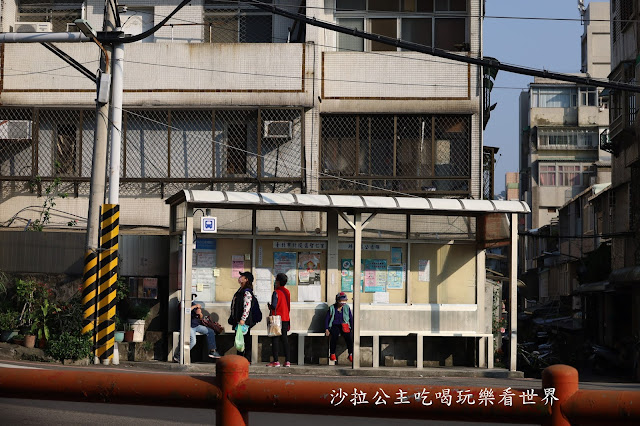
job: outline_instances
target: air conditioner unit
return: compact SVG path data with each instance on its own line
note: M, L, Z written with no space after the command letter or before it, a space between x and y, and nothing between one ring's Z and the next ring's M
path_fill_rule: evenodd
M21 33L26 33L47 32L52 32L52 24L49 22L15 22L15 28L16 32Z
M79 28L77 27L75 23L67 23L66 26L66 32L80 32Z
M7 139L16 140L25 139L27 140L32 138L32 121L28 120L0 120L0 139Z
M263 137L268 138L292 138L292 121L264 121L264 132Z

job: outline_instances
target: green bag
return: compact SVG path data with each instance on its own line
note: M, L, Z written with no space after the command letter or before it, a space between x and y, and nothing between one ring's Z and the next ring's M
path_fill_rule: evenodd
M245 346L244 340L244 336L242 331L242 327L238 325L236 330L235 339L235 347L238 352L244 352Z

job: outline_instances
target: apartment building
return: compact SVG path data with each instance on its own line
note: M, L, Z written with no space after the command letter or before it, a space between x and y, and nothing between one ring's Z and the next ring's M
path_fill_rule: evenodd
M640 280L640 246L638 242L640 223L639 209L640 205L640 176L639 131L637 115L638 94L621 91L611 91L610 96L610 124L606 148L612 155L612 174L611 185L607 195L603 200L608 205L610 221L611 257L611 274L609 278L607 299L610 315L607 319L612 326L604 336L604 343L611 344L637 336L640 331L640 317L637 310L640 305L640 292L637 285ZM640 42L637 35L639 6L635 1L612 0L610 5L611 15L611 65L610 80L637 84L639 75L636 59L640 50Z
M170 216L165 199L183 190L362 195L417 195L422 197L482 199L483 181L482 131L488 102L483 68L384 45L306 25L233 1L195 0L178 12L164 27L141 42L125 45L123 122L120 191L120 224L123 238L168 237ZM39 220L48 190L69 194L67 198L58 197L43 230L85 231L95 120L95 83L76 72L39 44L6 44L1 46L0 125L0 221L8 231L21 231ZM483 0L272 0L275 5L333 23L452 51L462 56L482 57ZM2 31L74 31L73 21L80 17L101 29L104 2L95 0L36 1L6 0L2 2ZM439 247L431 265L435 273L448 266L449 246L464 246L464 256L473 288L484 289L483 267L471 267L485 259L475 248L475 218L443 219L421 234ZM136 278L143 274L160 278L159 294L166 299L175 298L175 288L168 285L168 252L165 244L131 243L123 258L121 276ZM174 9L177 2L130 0L120 16L124 33L134 35L153 27ZM454 323L488 328L479 318L477 294L458 287L450 293L431 291L421 294L420 304L451 304L454 311L472 311L474 319L463 313ZM284 232L293 229L305 236L326 232L321 218L302 215L286 215L263 225ZM100 49L92 43L58 44L59 48L90 69L98 68ZM219 228L251 226L232 213L219 219ZM393 235L373 228L367 238ZM151 269L148 258L166 259ZM333 294L322 293L322 301L331 303ZM204 303L229 303L212 297ZM442 245L441 235L456 236ZM399 296L398 303L409 303L407 296Z
M532 213L526 220L524 230L536 230L557 221L559 209L569 201L592 185L611 182L611 155L602 148L601 141L607 135L609 119L608 95L600 89L536 77L529 87L520 97L520 197L531 205ZM597 78L606 78L609 59L607 52L608 25L609 13L608 4L591 2L583 14L584 31L581 40L582 54L581 75ZM531 232L522 245L525 254L524 271L537 270L543 274L546 270L543 260L536 259L544 254L535 248L545 245L532 242L540 236ZM554 280L550 280L548 285L540 286L540 299L544 300L557 293Z

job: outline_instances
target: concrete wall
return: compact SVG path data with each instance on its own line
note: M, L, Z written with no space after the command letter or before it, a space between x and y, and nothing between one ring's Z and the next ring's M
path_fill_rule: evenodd
M594 78L606 78L610 72L611 68L611 61L610 14L610 2L590 2L585 13L585 20L588 24L584 26L584 32L582 37L583 49L583 55L586 54L582 59L583 68L581 72L587 72Z

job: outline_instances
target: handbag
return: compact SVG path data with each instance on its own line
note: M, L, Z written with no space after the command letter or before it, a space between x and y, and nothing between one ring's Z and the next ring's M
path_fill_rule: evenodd
M282 335L282 323L280 315L272 315L267 317L267 321L268 337L273 337Z
M208 316L204 316L201 321L202 325L214 330L215 334L223 334L225 330L223 326L217 322L210 320L212 319Z
M245 347L244 338L241 325L236 328L236 330L234 344L237 351L240 352L244 352Z
M347 323L342 323L342 331L345 333L350 333L350 325Z

